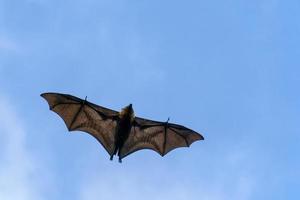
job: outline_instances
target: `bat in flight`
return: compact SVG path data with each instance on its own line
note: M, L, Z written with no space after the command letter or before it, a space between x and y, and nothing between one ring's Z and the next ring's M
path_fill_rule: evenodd
M110 156L110 161L117 154L121 163L123 158L136 151L143 149L151 149L163 156L172 150L179 147L188 147L194 142L198 140L204 140L202 135L192 130L180 125L169 123L168 121L164 122L155 121L137 117L136 118L131 104L125 107L119 112L94 104L90 102L68 94L52 93L44 93L40 95L48 102L50 109L59 115L64 121L69 131L75 131L75 130L87 132L97 139L103 146Z

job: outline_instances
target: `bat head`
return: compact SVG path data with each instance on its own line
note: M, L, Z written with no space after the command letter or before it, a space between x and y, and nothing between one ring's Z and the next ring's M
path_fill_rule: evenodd
M131 118L133 121L134 115L134 111L132 107L132 104L127 105L129 106L124 107L120 113L121 118L126 116Z
M132 115L134 112L132 106L132 104L130 104L124 108L129 115Z

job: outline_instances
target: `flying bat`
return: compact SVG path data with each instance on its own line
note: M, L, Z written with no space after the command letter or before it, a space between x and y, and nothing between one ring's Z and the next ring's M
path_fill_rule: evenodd
M110 160L112 160L114 155L118 155L120 163L123 158L136 151L143 149L151 149L163 156L172 150L179 147L188 147L194 142L198 140L204 140L204 137L200 134L186 127L168 122L169 120L165 122L154 121L138 117L135 117L133 108L131 103L119 112L91 103L86 99L81 99L72 95L56 93L44 93L40 95L48 102L50 109L59 115L64 121L69 131L81 131L89 133L99 141L108 153L110 156Z

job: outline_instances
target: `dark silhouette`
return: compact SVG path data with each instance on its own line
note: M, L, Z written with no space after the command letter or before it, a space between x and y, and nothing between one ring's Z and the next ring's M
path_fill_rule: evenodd
M49 104L51 110L57 113L64 121L69 131L73 131L77 130L86 132L92 135L99 141L109 154L112 161L114 155L118 154L120 163L124 157L136 151L143 149L151 149L163 156L172 150L179 147L188 147L195 141L204 139L203 136L196 132L183 126L167 122L162 122L145 119L134 116L134 112L131 104L123 108L121 112L118 112L92 103L68 94L50 93L44 93L40 95L46 99Z

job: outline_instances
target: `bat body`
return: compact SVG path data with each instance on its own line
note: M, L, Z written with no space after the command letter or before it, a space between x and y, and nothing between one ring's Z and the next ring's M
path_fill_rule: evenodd
M115 156L118 151L119 161L120 162L121 162L120 155L120 153L125 141L128 139L132 125L134 121L134 112L132 108L132 104L130 104L130 105L122 109L122 110L119 114L119 118L117 119L117 123L115 131L115 139L114 152L112 156L111 154L110 160L112 160L114 154Z
M173 149L180 147L188 147L194 142L198 140L204 140L203 136L196 132L183 126L166 122L155 121L137 117L136 118L131 104L125 107L119 112L100 106L68 94L52 93L44 93L40 95L48 102L50 109L58 114L64 121L69 131L75 131L75 130L87 132L98 140L110 155L110 159L112 160L114 155L118 154L120 163L124 157L136 151L143 149L151 149L163 156Z

